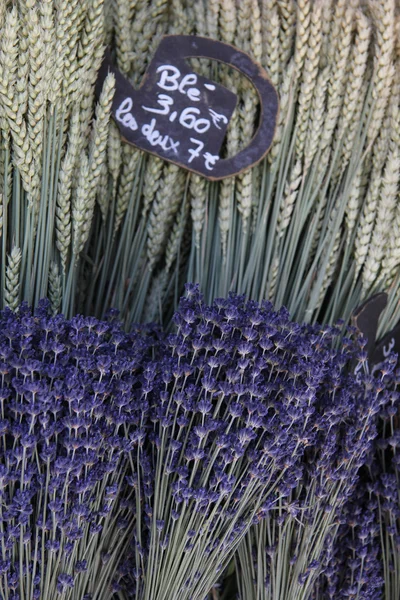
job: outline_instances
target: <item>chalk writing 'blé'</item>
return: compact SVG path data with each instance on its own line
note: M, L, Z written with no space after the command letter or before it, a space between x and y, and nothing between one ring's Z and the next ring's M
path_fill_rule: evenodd
M167 91L173 91L177 90L181 93L187 95L189 99L196 102L200 100L200 89L192 87L186 90L184 89L188 86L197 84L198 79L196 74L192 73L185 75L179 83L178 81L181 76L181 72L177 67L170 65L162 65L157 69L157 73L161 73L160 79L157 84L158 86Z

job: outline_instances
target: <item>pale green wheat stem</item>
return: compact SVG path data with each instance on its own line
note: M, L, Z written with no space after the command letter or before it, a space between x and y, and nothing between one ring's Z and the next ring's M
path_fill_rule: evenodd
M191 215L195 237L195 243L197 248L200 248L200 238L204 223L207 198L207 190L205 178L197 175L191 175L190 182L191 213Z
M147 254L151 269L161 255L164 249L170 226L171 218L173 218L180 203L181 181L181 177L180 168L172 163L167 163L164 168L164 175L162 184L157 192L150 210L147 231Z
M253 58L257 63L261 64L262 60L263 43L262 36L262 28L261 13L258 0L251 0L250 6L251 10L250 21L250 52Z
M5 282L4 297L5 305L15 311L19 304L19 294L20 284L19 280L20 276L20 272L21 258L22 256L20 248L13 246L10 254L8 257L6 272Z
M95 195L103 164L106 159L107 144L112 103L115 90L115 77L111 72L105 79L99 101L96 107L95 116L89 148L89 184L93 194Z
M2 193L0 193L0 237L2 236L3 230L3 207L4 197Z
M107 167L107 163L104 161L101 167L98 183L96 195L97 203L100 209L103 221L105 224L108 214L109 207L110 201L110 197L108 191L109 174Z
M176 218L169 237L165 252L165 271L168 273L171 269L173 264L177 257L182 240L183 234L184 233L188 217L189 210L189 205L185 200L185 203L181 210L177 214Z
M270 79L274 86L278 87L280 79L280 41L278 35L280 28L280 19L276 0L265 0L262 5L262 38L263 44L262 64L267 68Z
M18 59L18 64L17 75L15 85L15 89L18 95L18 104L23 115L26 112L28 103L28 85L29 63L29 44L26 35L19 36Z
M310 35L308 41L308 47L302 73L301 86L298 101L298 109L296 139L296 152L298 157L302 156L307 135L312 124L309 119L315 87L317 83L322 37L321 30L321 20L322 4L321 0L315 0L311 14L311 20Z
M391 224L391 234L388 239L389 245L388 249L382 264L382 276L381 278L387 287L391 285L393 280L400 265L400 195L398 195L394 217Z
M100 66L104 50L103 46L104 32L104 0L89 0L89 6L85 20L82 33L78 47L79 76L81 89L80 91L81 121L81 126L83 135L83 139L89 141L89 131L94 93L94 87L97 77L97 73Z
M168 10L168 4L167 0L156 0L149 6L144 6L135 16L131 30L133 50L134 49L132 64L132 72L134 76L134 83L138 84L145 69L150 58L150 49L154 42L155 38L159 36L160 32L159 26L163 22Z
M18 66L18 55L19 51L18 44L18 17L17 10L14 8L7 13L4 26L2 32L0 43L0 92L2 101L0 104L0 113L3 118L7 114L6 106L13 107L14 102L14 88ZM2 129L6 129L7 121L3 119Z
M14 8L7 13L5 28L1 42L0 67L0 97L4 116L7 118L7 125L11 132L13 143L13 160L20 172L23 184L29 199L29 205L37 210L40 193L40 181L36 161L32 152L26 123L21 113L15 89L14 75L17 70L17 53L18 19L17 12Z
M339 230L336 235L331 252L330 252L328 261L324 268L325 274L320 288L319 295L316 308L320 308L325 297L327 291L329 287L332 282L339 260L339 254L342 236L342 232ZM313 290L311 290L311 298L313 295ZM315 284L317 287L317 280Z
M279 268L280 262L279 255L276 253L273 257L271 262L271 266L269 278L268 299L273 301L275 296L278 279Z
M369 141L374 140L379 131L383 121L390 94L394 74L393 65L395 37L394 26L395 22L395 0L370 0L369 4L372 14L375 27L376 46L375 55L375 64L373 80L372 97L373 104L372 109L371 124L367 133L367 137Z
M203 0L199 0L194 3L195 24L196 34L202 36L207 36L206 12Z
M221 9L220 16L220 33L222 41L228 43L233 44L235 37L236 28L237 24L237 11L236 4L235 0L220 0Z
M324 220L325 216L325 210L328 203L327 193L322 191L318 194L317 198L315 211L318 215L318 220L315 229L314 235L310 249L309 255L310 257L310 262L320 242L321 234Z
M79 0L60 0L58 8L55 29L58 50L56 58L54 85L56 91L61 88L62 99L64 107L64 111L68 114L71 101L74 99L77 93L79 81L79 65L77 59L77 44L79 32L78 26L79 8Z
M310 32L311 9L312 3L308 0L297 0L297 7L296 35L295 44L295 50L294 57L296 68L298 74L301 72L305 59L309 44L308 44Z
M335 24L337 20L338 33L338 37L334 42L335 52L331 68L331 78L328 84L328 94L327 111L324 128L322 135L322 149L330 146L336 125L338 121L343 103L344 90L348 79L348 62L351 49L351 43L354 19L354 7L351 2L346 9L343 18L337 18L334 22Z
M262 162L252 169L252 186L253 190L252 199L252 218L251 233L254 234L256 230L256 226L259 213L261 195L262 179L262 175L264 167L264 163Z
M44 34L43 30L39 22L39 16L37 10L31 8L28 13L27 18L28 39L29 47L29 66L28 105L28 131L32 153L36 158L37 165L39 169L39 177L41 172L41 156L43 149L43 132L47 98L46 93L46 47L43 40Z
M277 242L281 239L289 225L302 179L302 168L301 161L298 160L294 166L290 177L285 186L285 191L283 201L280 207L277 223L276 234Z
M227 132L227 155L230 157L235 155L239 150L241 141L240 138L240 125L239 118L240 104L239 101L232 115ZM236 75L236 73L230 74L228 71L224 76L224 84L232 91L237 94L238 93L239 79Z
M44 75L45 81L45 91L48 98L49 93L53 80L55 74L54 70L56 57L56 43L54 19L53 16L54 0L42 0L39 6L40 14L40 22L43 33L43 41L45 48L45 71Z
M131 17L131 11L129 4L126 0L114 0L113 4L115 27L115 39L116 55L118 67L121 72L126 75L130 74L131 64L131 54L132 50L131 29L130 25Z
M249 229L249 219L251 215L253 202L252 203L253 189L252 170L248 170L244 173L238 175L236 185L237 207L242 219L242 223L243 233L246 234Z
M60 312L62 296L62 291L61 278L58 266L56 262L52 261L51 260L49 272L48 291L49 298L51 309L53 315L57 314Z
M221 4L220 0L208 0L207 5L207 24L208 36L214 39L218 39L218 27L220 8L220 4Z
M278 0L279 18L280 24L279 37L281 64L281 78L284 74L284 71L292 56L292 52L295 39L296 29L296 5L294 0Z
M118 179L120 174L122 163L122 142L120 133L113 120L110 120L109 128L108 143L107 153L108 163L108 170L111 176L113 184L113 190L112 194L114 198L116 194Z
M143 320L148 323L159 320L162 315L163 309L163 301L168 280L169 275L166 270L163 270L153 277L151 286L146 301Z
M400 149L394 146L388 155L383 176L379 202L377 207L376 218L369 248L363 271L363 291L366 292L373 284L377 282L378 276L392 231L392 225L396 204L398 200L400 169Z
M184 6L181 0L171 0L172 15L172 19L173 25L171 28L171 34L189 34L191 28L189 24L189 14L188 7L184 7Z
M363 164L359 164L357 171L353 179L347 202L345 209L345 221L347 232L346 243L350 244L350 239L356 225L362 203L361 198L362 189L361 184Z
M222 252L224 260L226 259L227 251L227 246L228 232L230 227L231 221L232 202L234 191L234 179L230 178L231 179L225 179L220 183L218 213L218 218L221 240Z
M92 219L93 207L88 201L89 193L89 159L84 151L80 156L80 166L77 187L72 204L72 219L73 241L73 245L72 249L74 258L76 264L80 253L84 246L86 234L89 230Z
M4 23L5 16L7 5L7 0L0 0L0 28L2 28Z
M374 147L372 163L372 167L369 184L355 240L355 252L356 274L357 276L363 266L368 252L374 224L376 215L382 178L382 169L387 155L388 137L389 134L388 129L389 123L386 118L386 124L382 127Z
M239 113L239 120L241 139L241 147L247 146L254 134L256 113L258 101L252 85L246 80L243 84L243 105ZM248 231L248 221L251 214L252 206L252 171L249 170L244 173L240 173L237 177L237 206L242 218L242 223L244 232Z
M56 206L56 244L61 256L61 264L64 272L66 268L68 253L71 241L71 196L73 185L73 178L77 162L80 145L80 130L79 111L76 109L72 114L69 137L68 147L64 158L61 164L59 175L58 190Z
M235 39L235 45L239 48L248 53L250 52L250 41L249 37L250 29L251 5L251 0L244 0L239 3L238 9L238 23L241 25L237 27Z
M156 195L162 181L161 177L164 163L160 158L151 155L148 159L143 191L143 205L142 214L144 219L146 217Z
M280 252L281 240L290 224L293 211L298 194L302 179L302 165L299 159L295 164L288 180L285 185L284 197L279 209L279 213L277 219L276 231L275 236L274 253L271 262L271 272L268 279L268 298L273 299L275 294L280 262Z
M341 227L337 228L338 222L338 214L340 210L343 198L339 197L330 211L328 222L324 231L324 237L321 239L321 232L326 216L325 206L327 205L327 198L323 196L321 199L322 204L321 208L320 219L317 227L319 235L315 237L311 255L313 255L315 248L323 249L315 269L315 277L314 282L311 288L308 304L309 306L307 310L313 312L318 309L321 305L326 292L331 282L338 260L342 237Z
M79 255L85 244L89 236L96 196L103 164L106 158L107 138L111 108L115 87L115 77L111 72L105 79L99 101L96 108L96 118L93 127L89 150L88 165L82 163L80 182L76 194L75 212L77 224L75 227L74 223L75 219L73 218L74 241L73 248L73 253L76 258ZM84 175L88 177L85 183L82 179ZM83 194L87 195L83 199Z
M278 158L280 154L283 136L287 122L287 117L294 100L294 82L295 70L294 59L289 64L283 77L279 92L280 102L280 108L273 141L269 152L267 156L267 159L273 170L277 169Z
M351 4L355 7L357 0L329 0L325 3L326 7L326 11L323 16L327 18L328 22L324 24L324 27L328 37L328 41L329 45L327 49L328 56L333 56L340 45L340 36L347 7Z
M365 98L365 94L367 89L366 82L366 71L369 55L369 49L371 34L371 29L369 21L362 11L357 10L355 15L356 23L356 33L349 61L347 83L344 96L343 105L339 121L338 130L343 133L343 142L342 157L340 161L340 168L342 174L350 160L357 131L359 129Z
M13 166L11 160L8 161L7 170L5 164L0 160L1 185L7 188L6 204L8 204L12 196L13 190L12 186L13 170ZM2 132L2 136L0 148L0 151L5 153L10 157L11 149L11 143L9 129L7 124L7 128L5 129L1 126Z
M171 268L178 254L182 247L182 239L188 215L188 203L186 203L178 213L167 244L165 254L166 262L165 266L153 279L146 303L146 306L143 318L145 322L151 322L158 318L162 315L165 298L165 292L170 275Z
M309 123L304 152L304 171L307 172L318 150L323 128L325 117L326 91L329 78L329 67L325 67L319 74L314 89L314 95L312 101Z
M137 175L137 168L140 157L140 151L125 144L121 147L123 161L120 179L116 195L114 234L118 230L127 209Z
M333 17L333 0L324 0L322 7L322 42L321 51L320 66L322 69L326 67L331 60L330 55L330 34L332 25Z

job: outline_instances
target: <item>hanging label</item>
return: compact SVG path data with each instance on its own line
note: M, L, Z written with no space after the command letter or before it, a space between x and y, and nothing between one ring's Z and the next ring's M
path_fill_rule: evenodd
M104 79L110 71L116 76L116 87L112 110L114 119L125 141L139 148L213 180L232 176L252 166L264 157L272 142L278 110L278 97L264 70L246 54L227 44L206 38L174 35L163 38L149 66L139 89L134 89L129 82L113 65L109 53L105 56L100 70L96 90L99 95ZM233 157L221 159L220 152L232 114L237 102L237 96L225 87L194 72L186 61L189 57L201 57L213 59L227 64L239 71L251 81L258 93L260 104L259 126L253 138L247 147Z
M395 353L400 354L400 322L395 327L382 338L376 345L372 353L371 360L371 364L380 364L388 357L390 353Z

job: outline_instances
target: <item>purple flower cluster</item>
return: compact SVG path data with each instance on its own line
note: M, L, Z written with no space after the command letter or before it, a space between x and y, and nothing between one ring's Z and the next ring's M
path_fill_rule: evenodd
M377 441L375 457L371 462L369 471L372 479L371 487L378 503L378 521L380 528L381 551L384 565L385 597L389 599L399 598L400 592L400 368L391 377L389 386L390 392L389 401L380 414L380 435Z
M145 367L142 382L150 407L148 436L142 438L137 457L137 473L129 482L136 495L137 522L132 553L121 570L121 582L125 582L131 598L202 598L216 580L250 527L273 514L283 531L287 519L299 520L310 528L334 517L337 501L342 505L356 480L357 472L375 435L373 420L386 398L381 385L364 371L364 341L352 335L343 339L339 351L332 348L342 332L340 328L293 324L285 308L275 312L270 303L247 302L240 295L216 300L211 307L205 305L197 287L189 285L175 317L176 332L170 335L153 362ZM294 537L291 557L296 583L303 586L310 573L317 573L319 556L307 555L308 561L296 559L296 541ZM264 544L273 547L275 539Z
M129 499L121 492L130 454L141 434L142 421L147 405L140 386L141 365L153 339L137 331L127 336L113 318L106 322L78 316L68 321L61 316L51 317L45 302L34 313L23 304L16 313L7 309L0 314L0 596L8 600L71 598L109 598L108 586L120 556L120 549L132 528L134 519ZM110 560L103 561L108 551Z
M378 374L369 374L364 349L365 340L354 337L343 337L337 351L332 350L332 340L326 337L325 331L334 336L340 332L329 327L319 333L319 352L326 353L327 361L318 378L311 374L313 399L312 410L302 407L302 439L307 439L307 447L297 469L299 475L292 489L282 489L278 502L266 504L261 523L252 528L238 552L238 575L241 600L280 598L295 598L308 599L326 560L326 547L343 509L355 490L361 467L370 461L377 432L378 415L390 400L391 392L387 389L395 366L395 360L390 356ZM316 328L311 335L318 337ZM302 329L311 332L310 328Z
M328 540L323 571L317 582L311 600L381 600L383 593L382 564L380 559L379 526L378 503L371 493L367 491L366 486L362 484L354 494L352 498L346 505L340 518L340 526L335 536Z

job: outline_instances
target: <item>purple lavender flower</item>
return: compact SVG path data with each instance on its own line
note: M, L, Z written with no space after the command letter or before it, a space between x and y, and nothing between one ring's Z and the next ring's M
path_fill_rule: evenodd
M362 484L357 489L351 499L346 504L339 519L340 523L336 536L328 538L325 547L322 572L315 586L312 600L380 600L383 596L383 567L380 557L378 503L368 490L366 485Z
M109 590L124 541L132 534L135 517L129 504L130 490L122 491L129 460L134 459L148 411L148 401L140 389L143 366L148 350L153 344L152 334L124 333L116 322L102 322L92 318L76 317L68 321L61 316L51 317L46 303L41 303L35 314L24 304L15 313L7 309L0 314L0 517L2 524L0 544L0 598L72 598L70 590L79 590L79 597L110 598ZM106 568L101 565L107 551L108 557Z
M383 567L385 595L388 599L396 598L400 593L400 489L399 485L400 477L400 424L399 420L400 402L400 369L393 370L393 363L388 360L383 370L382 383L389 391L388 403L380 410L380 422L379 437L375 446L375 455L368 463L371 480L369 487L370 492L377 503L382 557L384 562Z

